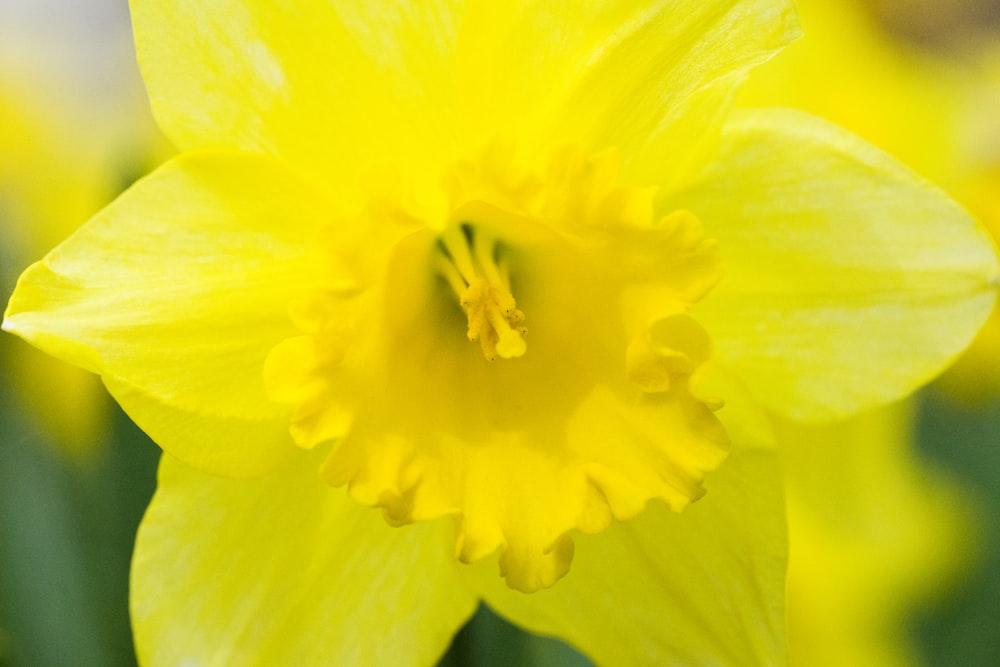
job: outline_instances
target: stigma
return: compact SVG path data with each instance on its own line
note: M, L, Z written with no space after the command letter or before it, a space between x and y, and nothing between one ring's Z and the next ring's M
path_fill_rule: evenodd
M485 358L490 361L500 358L510 359L523 356L527 349L524 337L528 330L523 325L525 315L517 306L511 291L509 270L496 239L487 229L464 222L448 227L439 238L439 271L453 290L468 322L467 336L470 341L479 343Z

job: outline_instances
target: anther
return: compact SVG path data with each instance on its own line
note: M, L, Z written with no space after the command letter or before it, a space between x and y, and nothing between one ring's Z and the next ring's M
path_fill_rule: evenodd
M468 222L445 230L439 241L441 252L438 269L455 293L468 321L467 337L470 341L479 342L485 358L492 361L499 357L508 359L522 356L527 351L524 336L527 330L522 324L526 316L518 308L511 292L507 267L501 258L495 238L486 230L474 227Z

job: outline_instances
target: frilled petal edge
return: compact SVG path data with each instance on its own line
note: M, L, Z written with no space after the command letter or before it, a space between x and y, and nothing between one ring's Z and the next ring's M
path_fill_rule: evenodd
M525 597L502 585L492 568L478 566L473 570L474 582L490 607L529 630L562 638L602 665L680 664L784 664L784 577L787 558L784 505L776 457L768 451L735 451L725 465L709 477L707 496L679 514L670 513L663 505L653 502L639 518L613 525L603 534L578 538L574 569L554 587Z

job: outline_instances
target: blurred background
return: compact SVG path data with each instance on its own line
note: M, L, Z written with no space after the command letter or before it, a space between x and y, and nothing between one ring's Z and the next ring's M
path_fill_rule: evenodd
M1000 662L1000 318L996 314L969 352L936 383L906 402L823 428L779 423L790 526L789 622L792 659L798 665L991 666ZM52 360L5 333L0 336L0 667L134 666L127 605L128 567L135 530L154 488L159 450L114 406L97 378ZM799 0L807 37L755 72L737 101L741 106L782 105L802 108L840 123L891 153L952 194L995 233L1000 232L1000 0ZM5 305L19 274L128 185L172 154L149 115L132 48L126 0L0 0L0 297ZM456 639L441 665L588 665L587 661L557 641L525 635L483 608Z

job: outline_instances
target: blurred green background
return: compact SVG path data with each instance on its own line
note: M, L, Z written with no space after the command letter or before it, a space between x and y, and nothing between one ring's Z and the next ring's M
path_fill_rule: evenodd
M996 513L1000 505L1000 399L977 405L957 404L933 388L921 394L917 434L918 448L930 465L955 473L977 506L979 526L978 533L979 550L971 569L951 592L936 605L912 616L912 627L929 665L945 667L951 665L983 666L1000 664L1000 564L1000 516Z

